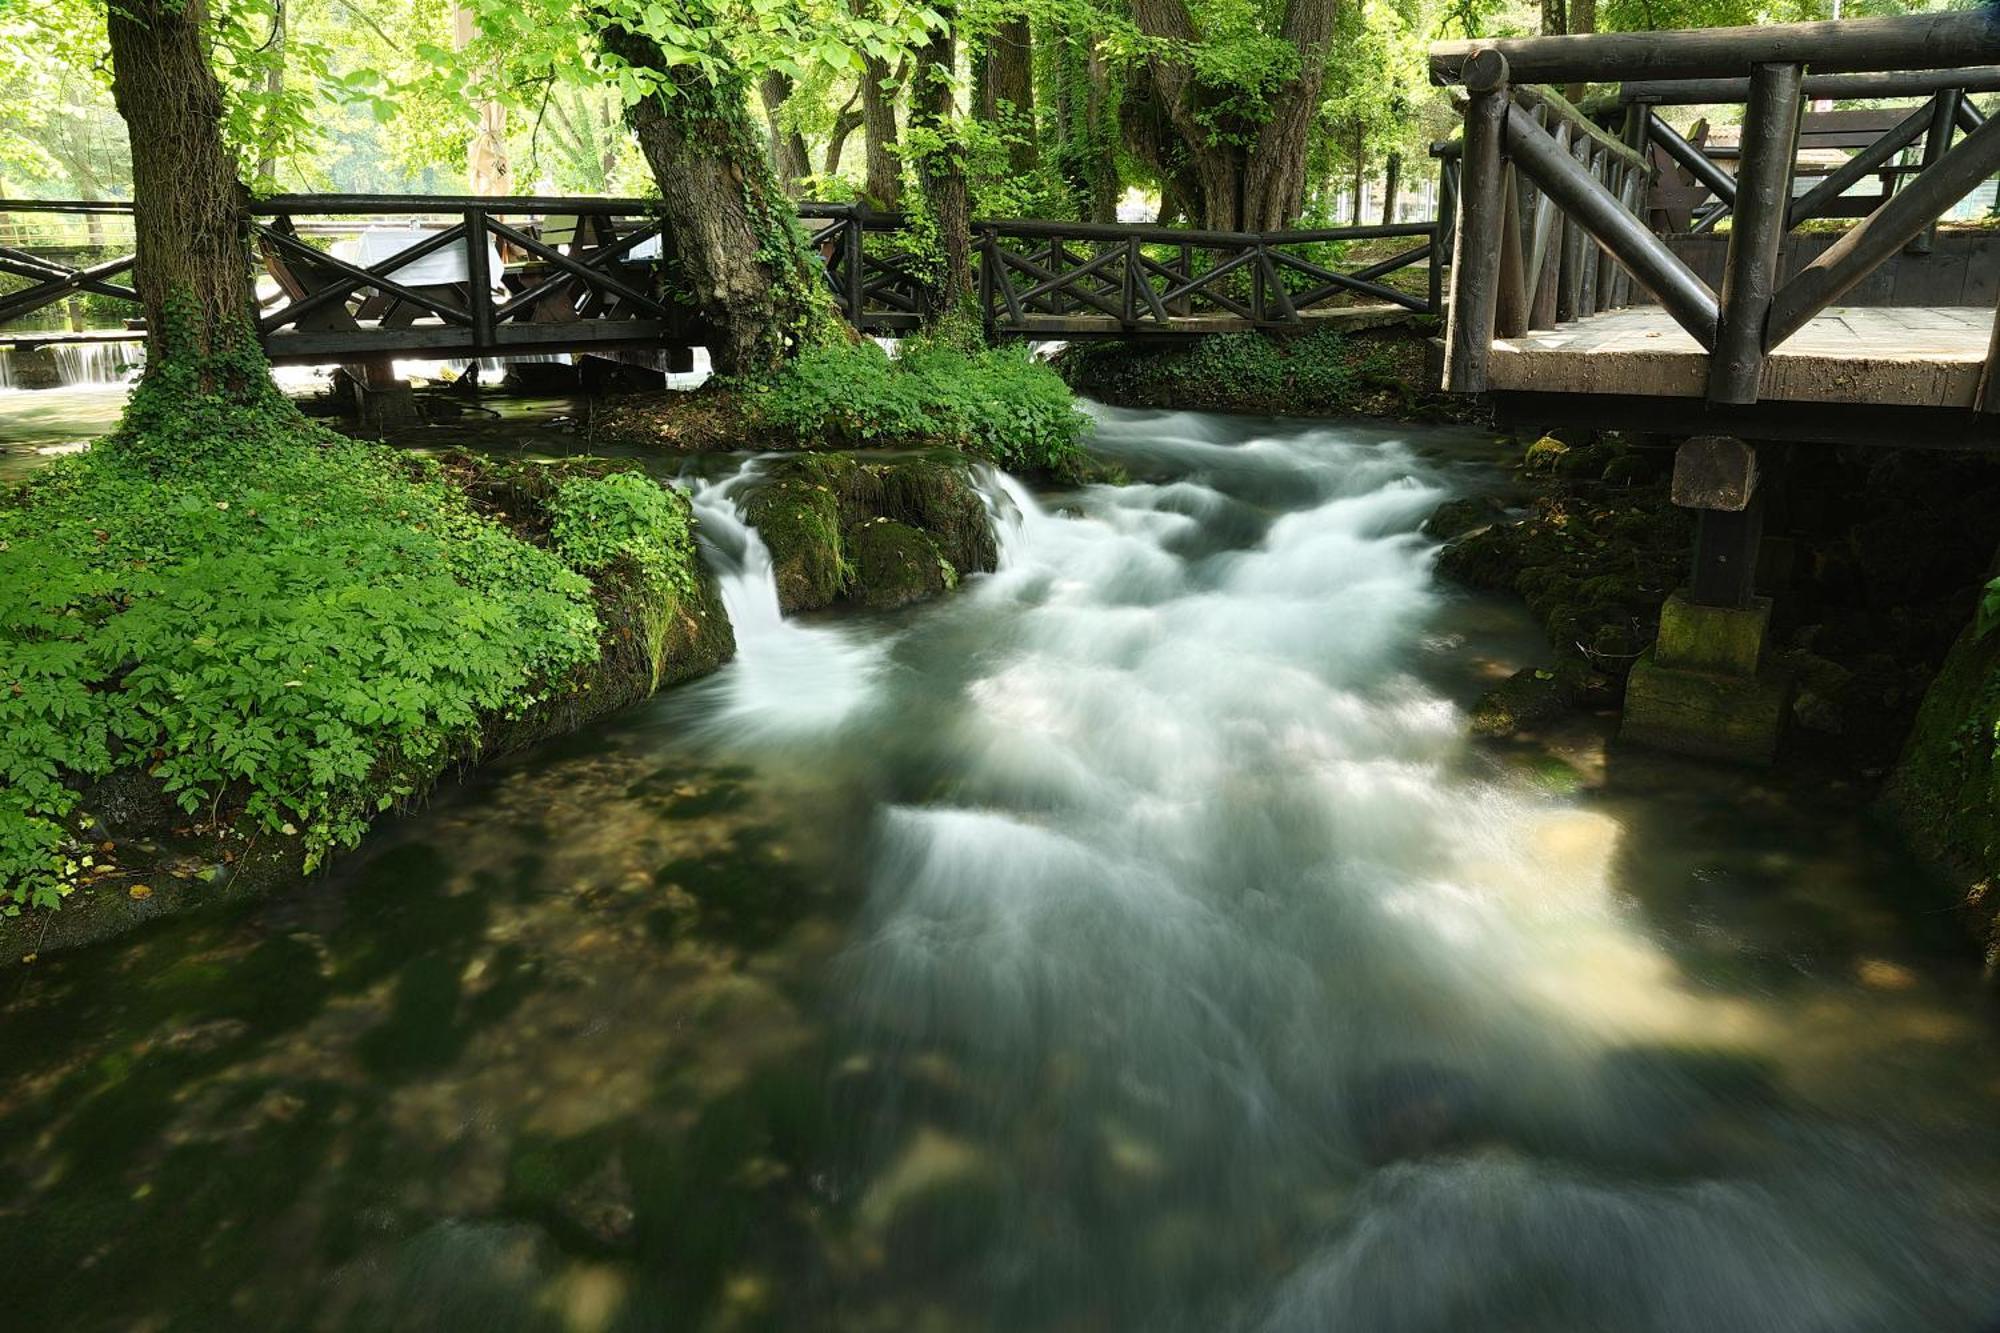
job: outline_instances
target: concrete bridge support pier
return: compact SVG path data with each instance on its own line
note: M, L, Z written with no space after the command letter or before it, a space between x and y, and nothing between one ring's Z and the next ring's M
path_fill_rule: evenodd
M1674 503L1698 511L1698 528L1691 581L1663 604L1658 642L1634 667L1629 677L1621 737L1678 753L1763 764L1773 759L1789 709L1791 685L1787 672L1765 658L1772 601L1755 593L1764 506L1755 447L1734 438L1711 436L1686 440L1677 452L1672 491Z

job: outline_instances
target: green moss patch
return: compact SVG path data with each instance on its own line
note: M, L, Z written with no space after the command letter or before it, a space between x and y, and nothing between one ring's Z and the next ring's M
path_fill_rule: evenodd
M1385 416L1446 420L1463 418L1469 409L1466 401L1433 392L1425 345L1429 320L1390 328L1357 332L1322 330L1296 335L1232 333L1154 343L1100 342L1070 344L1054 359L1055 368L1073 388L1114 405L1310 416Z

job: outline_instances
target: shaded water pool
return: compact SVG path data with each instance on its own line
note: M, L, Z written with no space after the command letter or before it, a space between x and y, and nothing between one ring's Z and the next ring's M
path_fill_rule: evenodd
M1974 1330L2000 1309L2000 1050L1974 974L1901 855L1839 790L1652 759L1580 736L1557 758L1470 747L1462 710L1485 681L1540 652L1518 612L1437 587L1419 523L1443 499L1490 483L1478 437L1448 431L1103 411L1097 447L1129 468L1134 484L1043 496L991 477L1003 566L943 603L895 615L783 621L726 476L698 484L697 504L742 644L737 663L585 734L476 773L297 893L0 974L0 1249L14 1274L5 1326L35 1329L844 1330Z

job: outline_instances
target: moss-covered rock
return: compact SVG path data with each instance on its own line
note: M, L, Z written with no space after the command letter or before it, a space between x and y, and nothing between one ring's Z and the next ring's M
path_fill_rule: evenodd
M781 459L766 467L762 484L745 506L747 520L759 531L772 555L781 607L788 613L819 609L841 602L873 607L904 605L952 589L963 576L997 567L997 545L985 504L973 481L969 461L951 450L909 454L809 453Z
M1504 516L1505 506L1493 496L1479 496L1445 502L1421 526L1424 534L1443 540L1451 540L1486 527Z
M847 532L847 544L852 554L853 578L849 598L869 608L892 609L933 597L956 585L957 573L928 533L887 518L877 518L860 523Z
M770 552L781 607L788 613L828 607L846 588L851 572L843 550L840 500L826 483L815 476L824 462L821 456L813 455L799 461L812 465L810 474L775 476L752 496L745 508L745 518L758 531Z
M1975 625L1963 631L1925 696L1899 762L1885 792L1886 802L1918 850L1949 870L1962 895L1961 904L1971 926L1985 943L1989 965L2000 965L2000 895L1992 888L2000 872L2000 754L1996 754L1996 729L2000 729L2000 633L1982 633Z

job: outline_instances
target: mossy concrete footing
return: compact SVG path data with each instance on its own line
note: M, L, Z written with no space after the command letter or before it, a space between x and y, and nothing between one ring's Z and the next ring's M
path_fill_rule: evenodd
M1789 672L1762 659L1771 609L1769 599L1757 598L1746 608L1701 606L1676 593L1663 606L1657 645L1634 665L1628 681L1621 732L1624 740L1690 755L1741 762L1768 763L1774 758L1789 709L1792 684Z

